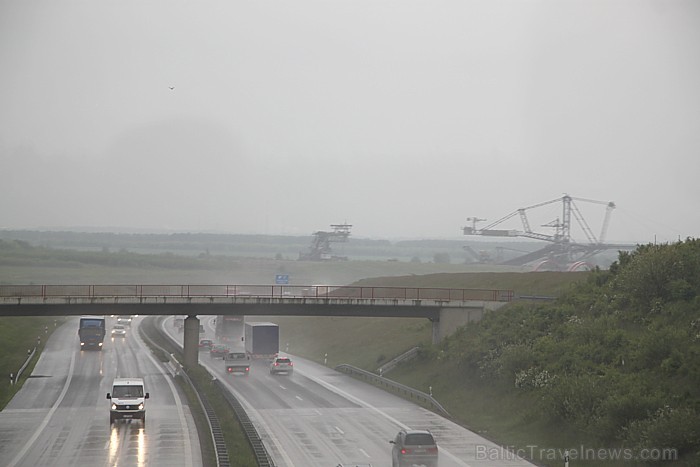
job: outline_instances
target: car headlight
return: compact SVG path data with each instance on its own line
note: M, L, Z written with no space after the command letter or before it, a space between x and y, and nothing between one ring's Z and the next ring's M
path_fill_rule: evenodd
M143 410L144 408L144 403L140 403L138 407L139 410Z
M114 403L112 403L111 408L112 410L116 410L117 409L117 405Z

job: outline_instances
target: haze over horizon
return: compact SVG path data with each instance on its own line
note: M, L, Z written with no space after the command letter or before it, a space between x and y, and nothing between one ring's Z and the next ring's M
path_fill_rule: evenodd
M605 240L611 242L663 242L700 236L700 216L692 211L700 195L700 2L689 0L534 1L436 0L249 2L126 1L115 3L0 0L0 171L0 229L65 229L306 235L339 223L353 224L352 236L367 238L464 238L461 229L470 217L484 218L481 228L518 209L560 198L563 194L615 204ZM532 230L553 233L542 226L562 216L560 203L529 211ZM600 233L606 205L584 202L576 203L595 235ZM523 230L517 216L497 228ZM577 241L586 239L571 229Z

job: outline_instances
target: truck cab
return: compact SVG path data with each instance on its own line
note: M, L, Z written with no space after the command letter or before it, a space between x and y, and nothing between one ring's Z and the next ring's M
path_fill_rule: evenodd
M104 316L82 316L80 320L78 333L80 341L80 349L93 349L102 350L104 337L106 333L105 320Z
M110 402L110 424L119 419L140 419L145 425L145 400L150 398L149 392L144 392L144 383L142 378L116 378L113 382L111 392L107 393L106 397Z

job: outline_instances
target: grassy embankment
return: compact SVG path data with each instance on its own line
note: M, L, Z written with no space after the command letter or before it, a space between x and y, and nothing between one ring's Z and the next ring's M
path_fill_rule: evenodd
M427 319L400 318L302 317L270 317L270 321L280 324L280 348L289 352L322 363L327 353L327 365L332 366L342 363L348 363L372 372L388 360L413 347L431 345L432 325ZM586 272L566 273L542 272L538 273L476 273L434 274L371 278L358 281L354 285L369 286L466 288L471 289L502 289L513 290L519 295L533 295L556 296L568 289L571 284L585 280Z
M31 373L48 338L58 324L62 324L62 319L56 319L52 317L2 317L0 321L0 374L3 378L0 388L0 409L4 408L24 383ZM29 351L36 347L37 351L20 378L17 385L10 385L10 373L16 374L27 359Z

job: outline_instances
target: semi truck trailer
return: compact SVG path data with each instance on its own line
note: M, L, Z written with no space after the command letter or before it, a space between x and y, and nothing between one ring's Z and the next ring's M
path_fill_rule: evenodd
M249 357L256 359L260 359L264 358L271 359L275 357L279 351L279 328L277 324L269 322L245 322L245 350Z

